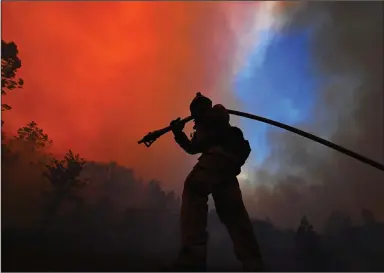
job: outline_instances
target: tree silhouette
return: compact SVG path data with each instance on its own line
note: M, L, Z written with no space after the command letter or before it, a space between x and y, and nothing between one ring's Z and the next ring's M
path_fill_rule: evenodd
M297 271L312 271L312 268L314 265L316 257L317 241L317 235L313 229L313 226L309 222L305 215L301 220L300 224L296 232L296 266Z
M50 161L51 155L46 152L45 148L49 148L52 144L52 140L50 140L47 134L42 129L38 127L36 122L33 121L24 126L18 129L16 136L9 140L2 139L2 147L3 151L2 155L2 159L14 162L22 158L29 160L30 164L42 164L43 167Z
M329 235L335 234L339 232L341 232L351 227L352 226L352 222L351 217L347 214L343 212L337 211L333 211L330 215L326 221L325 229L325 233Z
M43 229L47 228L48 225L52 223L63 201L67 200L76 201L80 201L80 198L76 194L77 189L86 185L87 181L79 179L79 177L83 169L86 162L83 158L69 150L66 154L63 160L52 159L51 164L47 165L47 170L44 174L52 186L52 191L49 193L44 191L43 193L47 201L45 209L45 213L42 225Z
M15 139L23 141L27 143L30 143L34 145L32 146L38 149L41 148L49 147L52 145L52 141L51 141L46 133L44 133L43 129L42 129L38 127L36 122L32 121L25 126L20 128L17 132L17 136L15 136Z
M180 205L179 203L180 201L177 197L174 191L173 190L167 193L166 194L166 199L167 209L174 210L178 210Z
M2 40L1 51L1 73L2 77L1 84L2 82L1 93L2 96L7 94L11 90L18 88L22 88L24 83L22 79L17 77L16 73L21 66L21 61L18 56L18 52L17 45L13 42L8 43ZM13 108L7 104L1 104L2 108L1 111L9 110Z
M166 194L162 189L160 185L160 182L155 180L151 180L148 184L147 193L149 198L148 203L148 204L151 208L155 208L161 210L166 208L167 204Z

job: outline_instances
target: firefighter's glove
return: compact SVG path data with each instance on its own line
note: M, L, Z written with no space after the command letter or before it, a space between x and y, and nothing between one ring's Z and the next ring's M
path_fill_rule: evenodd
M178 119L172 121L170 124L171 128L172 128L172 132L175 134L180 133L182 131L183 131L185 124L183 121L182 123L180 118L176 118Z

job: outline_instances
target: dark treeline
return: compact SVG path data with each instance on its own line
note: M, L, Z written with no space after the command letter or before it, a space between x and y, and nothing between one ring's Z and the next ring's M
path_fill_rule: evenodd
M133 171L113 163L107 164L87 163L82 175L87 182L82 188L76 188L74 195L67 198L56 197L60 202L39 202L37 194L33 197L20 193L21 199L7 200L12 204L3 206L2 249L3 271L155 271L172 261L178 251L178 211L181 200L172 192L164 192L158 182L154 181L147 183L135 179ZM328 218L325 231L321 234L317 233L305 217L298 224L297 230L282 230L275 227L270 220L253 220L254 228L260 242L264 257L270 269L276 271L378 271L383 269L384 224L376 222L371 212L362 209L363 225L354 226L348 216L335 212ZM209 266L211 270L228 271L241 269L233 253L230 240L213 209L209 216L210 243L209 248ZM24 205L35 217L24 215L12 207L26 202L31 204ZM30 218L29 222L19 220L25 216ZM2 200L6 199L7 191L3 191ZM51 200L42 193L41 199ZM4 159L2 168L6 168L7 161ZM55 196L54 191L50 190L50 197ZM7 178L3 176L5 184Z
M50 147L54 144L36 122L31 122L16 132L14 136L2 133L1 175L2 197L2 271L159 271L176 257L179 244L178 223L180 199L173 191L165 192L158 181L145 182L135 177L133 170L114 163L85 162L80 156L70 150L62 157L50 154ZM362 209L362 224L354 225L349 216L339 212L331 213L322 233L318 233L307 218L298 219L297 230L285 230L275 227L271 220L252 220L267 265L271 271L384 271L384 223L377 222L370 211ZM209 214L209 269L213 271L236 271L241 269L233 253L229 237L213 209ZM23 87L23 81L15 76L21 65L16 45L2 41L2 96L11 90ZM11 106L3 103L2 111L11 110Z

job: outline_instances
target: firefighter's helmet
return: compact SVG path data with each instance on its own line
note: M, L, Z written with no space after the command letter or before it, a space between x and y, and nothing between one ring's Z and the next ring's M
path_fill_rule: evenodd
M190 105L190 110L192 117L195 117L199 116L200 113L208 109L212 108L212 102L209 98L204 96L199 92L196 95L196 96L192 101Z

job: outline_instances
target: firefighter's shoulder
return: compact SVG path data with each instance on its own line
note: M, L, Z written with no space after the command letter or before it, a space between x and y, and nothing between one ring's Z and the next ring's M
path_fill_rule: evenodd
M224 106L220 104L217 104L213 106L210 112L210 116L214 122L221 123L229 123L230 119L230 116L227 110Z

